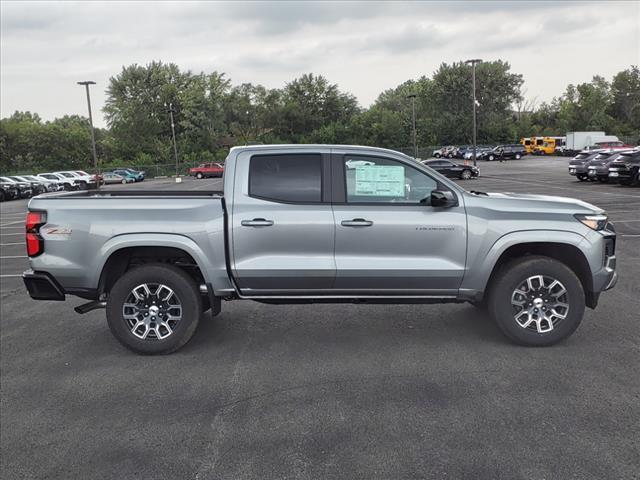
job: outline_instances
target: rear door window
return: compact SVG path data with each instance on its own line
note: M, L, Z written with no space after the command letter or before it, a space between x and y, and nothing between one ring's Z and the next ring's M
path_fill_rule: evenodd
M322 156L318 154L277 154L273 155L254 155L250 161L249 184L249 196L269 200L288 203L320 203L322 198Z

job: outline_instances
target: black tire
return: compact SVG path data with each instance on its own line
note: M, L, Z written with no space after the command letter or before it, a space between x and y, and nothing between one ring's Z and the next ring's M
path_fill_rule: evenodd
M585 175L580 174L582 175L577 175L577 179L582 182L589 180L587 179L589 178Z
M632 183L631 179L623 178L625 179L619 179L619 184L626 186L630 186Z
M495 156L493 155L489 155L487 158L488 161L493 161L495 158Z
M598 176L597 179L600 183L608 183L609 181L608 177L600 176Z
M199 172L196 174L196 178L199 179L203 179L204 176L203 175L201 172Z
M439 153L437 153L435 154L434 155L435 158L440 158L441 156L441 154Z
M5 192L1 190L0 191L0 202L4 202L6 198L5 196Z
M557 343L571 335L582 321L585 307L585 294L580 280L572 270L560 261L545 256L532 256L512 261L501 268L490 287L488 302L489 311L501 330L509 339L518 344L528 346L549 346ZM556 280L562 284L554 289L564 288L566 294L557 297L569 306L566 312L562 307L555 306L565 317L556 321L550 330L539 334L538 324L526 328L517 322L515 317L526 309L532 310L536 305L536 301L541 303L535 311L540 313L545 307L545 297L552 298L543 289L539 291L533 290L526 295L538 297L528 304L525 296L520 297L516 292L527 279L536 276L544 276L547 280L548 286L554 284L549 280ZM521 310L512 304L512 297L524 302ZM540 321L544 328L551 326L547 320ZM540 282L533 282L535 287Z
M123 179L121 182L121 184L125 184L126 185L128 183L126 179Z
M467 169L465 169L461 172L460 177L460 178L464 180L468 180L472 177L472 173L471 170Z
M118 341L127 348L139 354L167 354L176 351L189 341L196 329L202 312L202 301L195 282L182 270L171 265L159 264L149 264L128 271L115 283L108 297L106 312L109 328ZM155 335L162 327L156 325L154 333L155 338L142 339L133 334L131 326L124 317L124 304L132 293L133 289L142 284L162 284L172 289L182 309L182 318L172 325L172 332L162 339ZM148 325L147 331L152 332ZM149 296L150 301L154 298Z

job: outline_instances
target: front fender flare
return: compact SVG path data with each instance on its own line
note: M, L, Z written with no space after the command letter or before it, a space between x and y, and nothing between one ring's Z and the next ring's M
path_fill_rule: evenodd
M496 264L504 252L511 247L519 244L542 243L553 243L562 244L574 247L582 251L579 245L584 240L583 236L575 232L558 230L522 230L508 233L500 237L488 248L478 250L468 265L460 288L461 292L484 292Z

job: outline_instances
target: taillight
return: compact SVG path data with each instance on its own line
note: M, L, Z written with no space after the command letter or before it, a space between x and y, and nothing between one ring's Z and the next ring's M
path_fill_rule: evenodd
M26 237L27 253L29 257L34 257L40 255L44 250L44 240L39 233L40 227L46 223L46 212L38 211L31 211L27 213L26 222Z

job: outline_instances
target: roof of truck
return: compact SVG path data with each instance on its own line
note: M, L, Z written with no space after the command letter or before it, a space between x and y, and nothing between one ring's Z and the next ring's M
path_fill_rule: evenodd
M394 150L370 146L330 144L267 144L263 145L257 145L235 146L231 148L230 152L236 151L253 150L280 150L285 149L306 150L329 149L336 149L343 150L347 149L376 151L403 155L404 156L409 156L401 152Z

